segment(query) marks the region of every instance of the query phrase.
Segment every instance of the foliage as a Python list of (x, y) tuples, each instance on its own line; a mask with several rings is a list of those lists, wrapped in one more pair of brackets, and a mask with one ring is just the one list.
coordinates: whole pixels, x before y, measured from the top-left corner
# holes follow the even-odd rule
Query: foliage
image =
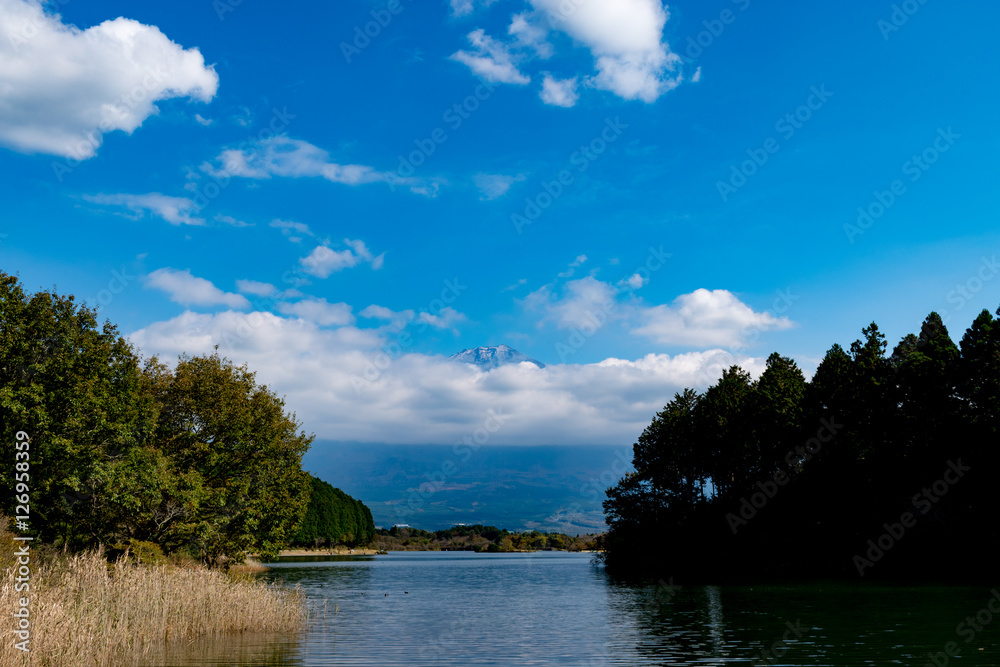
[[(15, 277), (0, 273), (0, 438), (12, 444), (19, 430), (30, 436), (30, 525), (39, 540), (75, 549), (101, 545), (154, 544), (166, 554), (182, 551), (213, 562), (241, 558), (250, 551), (273, 556), (294, 534), (307, 506), (311, 483), (300, 463), (313, 438), (301, 432), (294, 415), (285, 414), (283, 401), (265, 386), (256, 385), (254, 373), (215, 354), (180, 358), (173, 370), (154, 358), (141, 363), (137, 353), (110, 322), (98, 327), (96, 312), (52, 291), (27, 295)], [(0, 511), (14, 515), (14, 477), (0, 475)], [(4, 470), (14, 470), (14, 447), (0, 449)]]
[(315, 477), (311, 477), (311, 492), (308, 507), (292, 544), (299, 546), (316, 547), (327, 545), (332, 546), (340, 544), (352, 547), (371, 544), (375, 536), (375, 528), (373, 518), (368, 507), (326, 482)]
[[(996, 521), (997, 500), (990, 487), (990, 477), (997, 468), (1000, 409), (1000, 327), (989, 311), (982, 311), (956, 347), (938, 313), (929, 314), (918, 333), (904, 337), (888, 357), (885, 337), (873, 322), (847, 350), (834, 344), (808, 383), (792, 360), (773, 353), (757, 381), (738, 366), (726, 370), (719, 381), (703, 393), (688, 389), (676, 395), (641, 434), (633, 447), (635, 471), (608, 490), (604, 506), (610, 530), (606, 538), (608, 568), (619, 571), (649, 570), (691, 578), (717, 579), (763, 576), (858, 576), (855, 558), (907, 510), (918, 518), (883, 566), (870, 568), (877, 575), (930, 576), (930, 572), (968, 573), (961, 560), (1000, 541)], [(950, 462), (960, 461), (972, 470), (933, 503), (913, 499), (940, 478)]]
[(574, 551), (593, 550), (599, 548), (597, 535), (570, 536), (558, 533), (546, 533), (538, 531), (514, 532), (494, 527), (477, 524), (473, 525), (457, 525), (447, 529), (431, 531), (400, 526), (377, 530), (377, 547), (387, 550), (422, 550), (500, 552), (532, 551), (550, 549)]

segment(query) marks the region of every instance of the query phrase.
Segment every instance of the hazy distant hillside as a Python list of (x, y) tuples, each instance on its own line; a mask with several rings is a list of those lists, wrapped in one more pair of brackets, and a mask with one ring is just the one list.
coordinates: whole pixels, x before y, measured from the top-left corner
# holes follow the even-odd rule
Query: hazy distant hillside
[(511, 530), (534, 529), (572, 534), (590, 533), (605, 530), (602, 505), (605, 489), (616, 482), (631, 465), (631, 446), (554, 447), (485, 447), (477, 452), (455, 450), (450, 446), (414, 445), (384, 445), (315, 441), (303, 464), (306, 469), (368, 505), (377, 525), (387, 527), (400, 523), (434, 531), (458, 523), (493, 525)]

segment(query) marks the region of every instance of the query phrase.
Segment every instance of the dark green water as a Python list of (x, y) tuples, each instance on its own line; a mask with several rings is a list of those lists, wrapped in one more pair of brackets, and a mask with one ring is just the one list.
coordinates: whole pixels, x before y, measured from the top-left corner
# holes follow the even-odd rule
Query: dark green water
[[(193, 665), (579, 665), (589, 667), (608, 665), (926, 665), (934, 653), (938, 665), (1000, 666), (1000, 614), (988, 611), (992, 587), (897, 586), (850, 584), (731, 587), (697, 586), (673, 590), (653, 582), (642, 585), (617, 583), (585, 554), (477, 554), (465, 552), (396, 552), (385, 556), (344, 558), (334, 562), (278, 563), (266, 577), (302, 586), (318, 614), (309, 632), (297, 637), (251, 637), (179, 647), (163, 664)], [(949, 641), (958, 645), (957, 658), (943, 654)], [(978, 629), (959, 625), (979, 613)], [(992, 607), (1000, 612), (999, 593)]]

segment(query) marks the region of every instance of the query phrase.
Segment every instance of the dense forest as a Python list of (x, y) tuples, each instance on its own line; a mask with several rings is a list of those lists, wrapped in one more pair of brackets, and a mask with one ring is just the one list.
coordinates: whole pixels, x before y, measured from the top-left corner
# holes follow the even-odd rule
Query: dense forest
[(407, 550), (505, 552), (551, 550), (584, 551), (598, 548), (598, 535), (569, 536), (559, 533), (546, 533), (537, 531), (514, 532), (494, 527), (477, 525), (457, 525), (450, 528), (436, 531), (429, 531), (401, 526), (377, 530), (376, 545), (379, 550)]
[[(172, 369), (155, 358), (142, 359), (111, 323), (98, 324), (96, 312), (52, 291), (27, 295), (15, 277), (0, 272), (0, 439), (0, 466), (15, 474), (0, 474), (0, 514), (26, 516), (29, 533), (41, 542), (69, 551), (101, 546), (112, 554), (126, 549), (183, 554), (210, 562), (237, 561), (252, 552), (271, 557), (313, 524), (298, 527), (304, 516), (316, 517), (327, 539), (371, 540), (370, 513), (356, 519), (309, 504), (312, 487), (330, 496), (327, 486), (302, 471), (301, 460), (314, 438), (303, 433), (294, 415), (285, 413), (283, 400), (255, 381), (254, 373), (217, 355), (180, 358)], [(363, 507), (352, 500), (352, 514)]]
[(291, 543), (296, 546), (313, 547), (332, 546), (341, 544), (351, 547), (371, 544), (375, 536), (375, 528), (372, 514), (367, 506), (326, 482), (315, 477), (311, 477), (311, 492), (308, 506), (297, 533)]
[(634, 471), (609, 490), (604, 505), (610, 530), (606, 538), (606, 563), (612, 572), (644, 572), (663, 579), (718, 580), (772, 577), (914, 578), (943, 581), (996, 574), (995, 548), (1000, 542), (996, 480), (1000, 456), (1000, 321), (984, 309), (956, 345), (937, 312), (929, 314), (918, 333), (905, 336), (889, 354), (886, 339), (873, 322), (847, 350), (834, 344), (808, 383), (794, 361), (773, 353), (758, 380), (734, 365), (703, 394), (689, 389), (675, 395), (634, 444)]

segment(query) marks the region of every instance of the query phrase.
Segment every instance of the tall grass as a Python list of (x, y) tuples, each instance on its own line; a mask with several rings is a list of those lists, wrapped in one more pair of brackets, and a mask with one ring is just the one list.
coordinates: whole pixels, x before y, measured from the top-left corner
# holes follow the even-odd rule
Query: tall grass
[(170, 565), (142, 565), (123, 560), (110, 565), (101, 554), (93, 552), (67, 556), (49, 556), (39, 562), (33, 557), (30, 585), (31, 637), (29, 654), (15, 649), (11, 614), (18, 599), (26, 594), (14, 592), (15, 569), (9, 556), (15, 548), (5, 522), (0, 517), (0, 563), (4, 568), (0, 588), (0, 667), (28, 665), (51, 665), (94, 666), (140, 664), (175, 640), (227, 636), (242, 633), (283, 633), (301, 629), (308, 619), (302, 592), (263, 582), (245, 573), (234, 577), (218, 570)]

